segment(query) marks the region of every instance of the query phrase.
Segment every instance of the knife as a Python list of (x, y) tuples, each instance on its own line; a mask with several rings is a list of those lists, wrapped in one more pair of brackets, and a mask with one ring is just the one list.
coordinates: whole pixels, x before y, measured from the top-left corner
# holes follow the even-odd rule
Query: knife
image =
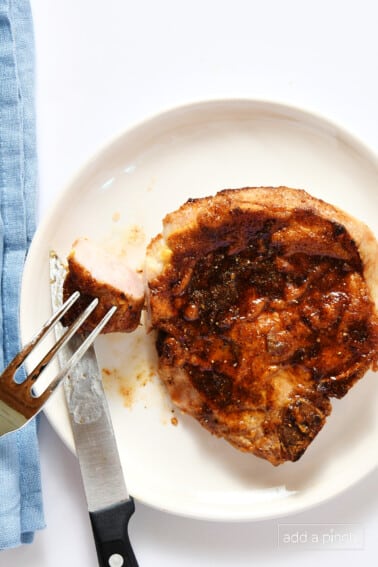
[[(100, 567), (138, 567), (128, 534), (128, 523), (135, 510), (134, 500), (127, 491), (108, 406), (102, 383), (102, 379), (94, 348), (92, 346), (73, 369), (63, 382), (66, 402), (82, 477), (97, 554)], [(50, 255), (50, 277), (53, 308), (55, 310), (62, 304), (63, 292), (63, 283), (67, 270), (53, 251)], [(76, 350), (86, 337), (75, 336), (67, 345), (60, 361), (61, 366)], [(59, 328), (58, 333), (63, 331)]]

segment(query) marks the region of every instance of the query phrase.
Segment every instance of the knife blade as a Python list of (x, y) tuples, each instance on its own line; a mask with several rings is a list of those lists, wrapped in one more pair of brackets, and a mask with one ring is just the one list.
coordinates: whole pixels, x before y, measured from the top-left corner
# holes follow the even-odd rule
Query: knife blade
[[(103, 387), (101, 373), (94, 348), (92, 346), (64, 380), (63, 385), (76, 451), (79, 462), (98, 559), (100, 567), (138, 567), (128, 534), (128, 523), (135, 509), (134, 500), (127, 491), (107, 401)], [(53, 251), (50, 255), (50, 275), (52, 304), (55, 311), (62, 304), (63, 296), (63, 283), (67, 270)], [(66, 347), (60, 360), (61, 365), (74, 353), (86, 337), (77, 335), (73, 337)]]

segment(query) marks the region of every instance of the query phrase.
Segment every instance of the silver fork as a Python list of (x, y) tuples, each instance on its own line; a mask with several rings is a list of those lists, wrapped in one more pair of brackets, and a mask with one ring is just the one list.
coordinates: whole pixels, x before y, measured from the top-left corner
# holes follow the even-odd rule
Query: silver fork
[(41, 411), (47, 401), (71, 369), (81, 358), (94, 341), (114, 313), (116, 307), (111, 308), (54, 378), (50, 382), (46, 389), (40, 394), (36, 393), (35, 385), (42, 372), (66, 344), (92, 312), (98, 303), (98, 298), (94, 299), (60, 338), (22, 382), (16, 382), (15, 377), (17, 371), (27, 358), (54, 327), (80, 296), (80, 292), (74, 292), (57, 312), (53, 314), (36, 335), (14, 358), (0, 376), (0, 437), (22, 427)]

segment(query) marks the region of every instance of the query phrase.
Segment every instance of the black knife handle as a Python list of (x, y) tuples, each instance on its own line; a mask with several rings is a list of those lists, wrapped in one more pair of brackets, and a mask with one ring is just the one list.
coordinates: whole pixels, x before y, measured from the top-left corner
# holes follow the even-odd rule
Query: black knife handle
[(128, 523), (135, 509), (134, 501), (131, 497), (128, 501), (94, 512), (89, 512), (100, 567), (139, 567), (131, 545), (128, 534)]

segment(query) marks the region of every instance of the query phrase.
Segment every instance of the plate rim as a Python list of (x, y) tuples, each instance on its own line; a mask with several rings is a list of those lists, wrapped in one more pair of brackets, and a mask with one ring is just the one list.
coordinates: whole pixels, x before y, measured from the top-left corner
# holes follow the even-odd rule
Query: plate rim
[(66, 193), (76, 180), (80, 178), (85, 171), (93, 163), (106, 151), (120, 142), (122, 138), (158, 119), (162, 119), (170, 114), (177, 113), (184, 110), (194, 109), (201, 106), (212, 106), (216, 104), (228, 105), (243, 104), (263, 105), (298, 113), (323, 124), (323, 125), (341, 132), (343, 136), (357, 146), (378, 165), (378, 154), (360, 137), (337, 121), (309, 107), (296, 105), (287, 102), (272, 98), (231, 97), (217, 97), (200, 99), (193, 99), (170, 106), (164, 106), (154, 112), (150, 113), (140, 120), (133, 121), (106, 138), (94, 151), (89, 153), (78, 168), (71, 174), (57, 191), (56, 196), (47, 208), (39, 222), (29, 249), (29, 252), (40, 228), (59, 206), (60, 201), (64, 199)]

